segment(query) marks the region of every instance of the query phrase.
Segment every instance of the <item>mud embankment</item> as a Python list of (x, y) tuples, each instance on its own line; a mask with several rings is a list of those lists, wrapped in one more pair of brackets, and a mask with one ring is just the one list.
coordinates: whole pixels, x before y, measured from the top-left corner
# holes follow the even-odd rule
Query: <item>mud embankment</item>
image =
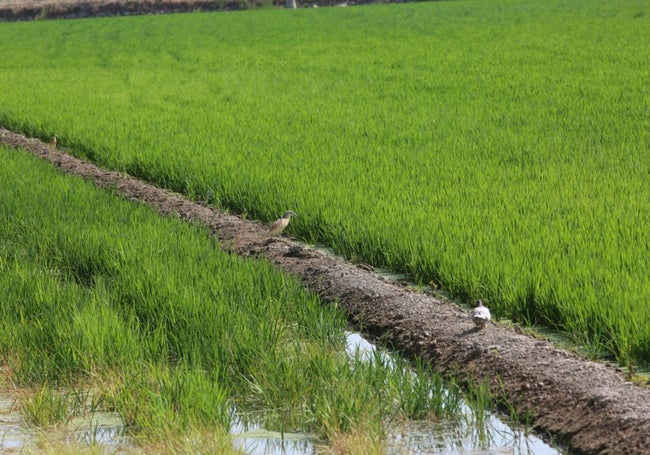
[(104, 0), (92, 1), (47, 0), (43, 1), (33, 1), (0, 3), (0, 21), (20, 21), (54, 19), (72, 19), (96, 17), (176, 13), (206, 11), (223, 11), (258, 7), (257, 0), (193, 0), (189, 1), (181, 0)]
[(279, 268), (300, 278), (327, 302), (338, 301), (353, 324), (392, 348), (407, 354), (423, 356), (439, 371), (446, 375), (479, 382), (489, 377), (492, 393), (506, 398), (535, 429), (560, 441), (576, 453), (619, 455), (650, 455), (650, 390), (632, 384), (618, 371), (611, 367), (583, 359), (543, 340), (517, 332), (510, 328), (492, 324), (482, 331), (475, 330), (467, 312), (444, 300), (408, 289), (373, 272), (300, 245), (285, 238), (273, 239), (265, 238), (260, 224), (209, 208), (120, 173), (107, 171), (58, 151), (40, 142), (0, 129), (0, 142), (29, 152), (53, 163), (64, 171), (93, 181), (100, 187), (111, 188), (125, 197), (151, 206), (162, 214), (202, 223), (210, 228), (224, 248), (240, 255), (266, 258)]
[[(278, 7), (284, 7), (286, 0), (84, 0), (38, 0), (16, 1), (12, 0), (4, 1), (0, 0), (0, 21), (22, 21), (56, 19), (76, 19), (96, 17), (121, 16), (180, 13), (243, 10), (273, 6)], [(297, 0), (298, 7), (339, 6), (345, 6), (357, 4), (398, 2), (407, 0)]]

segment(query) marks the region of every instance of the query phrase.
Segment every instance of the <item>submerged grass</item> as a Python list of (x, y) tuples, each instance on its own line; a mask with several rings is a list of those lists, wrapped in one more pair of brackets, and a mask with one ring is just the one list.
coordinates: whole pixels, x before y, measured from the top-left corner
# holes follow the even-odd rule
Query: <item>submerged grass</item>
[[(410, 273), (419, 282), (434, 280), (461, 300), (482, 296), (496, 316), (552, 326), (593, 347), (593, 351), (609, 350), (622, 362), (650, 363), (650, 325), (645, 304), (650, 298), (647, 227), (650, 223), (647, 149), (650, 145), (648, 73), (650, 30), (649, 1), (480, 0), (288, 11), (271, 10), (222, 14), (199, 14), (0, 24), (0, 84), (12, 90), (0, 90), (0, 123), (45, 138), (57, 132), (64, 147), (76, 154), (262, 220), (270, 220), (290, 207), (302, 216), (288, 229), (308, 241), (328, 243), (340, 253)], [(95, 276), (80, 252), (64, 252), (60, 259), (81, 282)], [(108, 251), (99, 251), (101, 272), (108, 273), (121, 262), (119, 245)], [(130, 290), (123, 300), (142, 298), (150, 289)], [(132, 317), (147, 324), (147, 308), (136, 308)], [(173, 341), (165, 348), (175, 355)]]
[(204, 229), (178, 220), (161, 218), (148, 208), (119, 199), (82, 180), (63, 175), (37, 159), (0, 147), (0, 269), (0, 358), (14, 386), (33, 390), (22, 400), (21, 409), (28, 422), (40, 427), (63, 426), (72, 419), (103, 410), (120, 414), (127, 432), (137, 440), (153, 446), (212, 429), (227, 446), (234, 417), (261, 425), (270, 431), (305, 433), (321, 441), (346, 440), (351, 433), (365, 431), (358, 438), (378, 441), (378, 448), (386, 433), (386, 426), (399, 419), (462, 418), (457, 411), (461, 389), (446, 388), (439, 377), (419, 363), (415, 372), (405, 360), (345, 354), (345, 320), (336, 307), (325, 307), (296, 280), (275, 271), (269, 263), (243, 260), (223, 252)]

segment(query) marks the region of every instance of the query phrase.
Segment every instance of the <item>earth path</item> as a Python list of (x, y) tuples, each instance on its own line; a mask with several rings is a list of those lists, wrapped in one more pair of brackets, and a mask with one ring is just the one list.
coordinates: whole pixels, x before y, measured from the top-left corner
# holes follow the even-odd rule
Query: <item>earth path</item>
[(312, 290), (328, 302), (337, 301), (353, 324), (392, 348), (411, 356), (421, 355), (443, 374), (477, 382), (489, 378), (492, 392), (508, 399), (536, 430), (550, 435), (576, 453), (611, 455), (650, 455), (650, 390), (628, 382), (620, 371), (603, 364), (586, 360), (535, 337), (518, 333), (514, 329), (492, 324), (482, 331), (475, 330), (467, 312), (447, 301), (406, 288), (373, 272), (283, 238), (265, 238), (262, 225), (205, 206), (118, 172), (107, 171), (57, 150), (36, 139), (27, 138), (0, 127), (0, 143), (26, 151), (49, 161), (68, 173), (84, 177), (127, 198), (149, 205), (164, 215), (176, 216), (208, 226), (219, 239), (223, 248), (243, 256), (265, 257), (280, 269), (297, 276)]

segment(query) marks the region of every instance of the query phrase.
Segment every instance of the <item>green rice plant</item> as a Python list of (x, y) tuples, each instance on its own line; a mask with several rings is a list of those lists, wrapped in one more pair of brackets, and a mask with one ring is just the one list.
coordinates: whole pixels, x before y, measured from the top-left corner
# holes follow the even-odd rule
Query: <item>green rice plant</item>
[(477, 384), (473, 383), (466, 383), (467, 395), (467, 399), (470, 404), (473, 417), (476, 423), (476, 427), (484, 430), (486, 423), (485, 419), (489, 410), (494, 409), (499, 398), (490, 392), (490, 378), (485, 378), (483, 381)]
[(29, 399), (21, 401), (21, 410), (27, 422), (36, 426), (44, 427), (65, 422), (75, 414), (68, 395), (54, 390), (46, 384), (41, 389), (36, 391)]
[[(292, 11), (265, 10), (224, 14), (199, 14), (0, 24), (0, 84), (11, 89), (0, 91), (0, 124), (43, 138), (58, 134), (62, 146), (70, 152), (253, 218), (270, 221), (289, 207), (301, 215), (288, 231), (312, 243), (326, 243), (339, 253), (408, 273), (417, 282), (435, 281), (460, 301), (482, 296), (497, 317), (544, 324), (608, 346), (620, 357), (647, 364), (650, 331), (644, 303), (650, 296), (647, 280), (648, 172), (648, 98), (645, 64), (649, 59), (648, 1), (622, 2), (489, 0), (485, 1), (440, 2)], [(66, 251), (59, 259), (82, 285), (119, 265), (119, 250), (100, 251)], [(103, 257), (91, 269), (83, 255)]]
[(446, 389), (440, 377), (420, 364), (415, 370), (402, 358), (391, 359), (378, 352), (368, 360), (359, 352), (349, 356), (345, 351), (346, 319), (336, 305), (324, 306), (295, 279), (279, 273), (267, 262), (244, 260), (221, 251), (205, 229), (173, 219), (161, 218), (149, 209), (115, 197), (78, 178), (66, 176), (38, 159), (0, 147), (0, 213), (8, 215), (0, 226), (0, 364), (8, 365), (9, 379), (18, 386), (37, 390), (21, 404), (24, 413), (35, 426), (59, 426), (76, 417), (104, 411), (120, 414), (128, 434), (143, 444), (166, 444), (184, 435), (213, 430), (224, 445), (234, 416), (274, 431), (306, 433), (324, 441), (346, 440), (353, 431), (365, 431), (365, 437), (382, 442), (392, 421), (410, 419), (455, 418), (462, 393), (456, 388)]
[(400, 398), (400, 406), (409, 418), (416, 420), (434, 417), (457, 421), (462, 414), (462, 399), (465, 395), (454, 381), (443, 381), (440, 375), (434, 373), (429, 365), (421, 359), (416, 359), (414, 369), (402, 367), (402, 375), (399, 382), (395, 384), (395, 389), (402, 394)]
[(100, 392), (94, 392), (89, 389), (86, 384), (74, 384), (68, 387), (60, 389), (53, 389), (50, 384), (46, 383), (39, 388), (35, 389), (32, 394), (28, 394), (20, 399), (19, 406), (25, 421), (34, 426), (39, 427), (58, 426), (66, 423), (74, 417), (91, 415), (96, 411), (104, 407), (104, 395)]
[(145, 434), (155, 439), (162, 439), (178, 433), (185, 433), (193, 429), (214, 426), (223, 429), (231, 428), (231, 408), (229, 391), (213, 380), (207, 372), (180, 368), (171, 370), (164, 366), (146, 366), (142, 369), (127, 372), (117, 379), (109, 399), (122, 416), (126, 427), (132, 432)]
[(389, 357), (377, 350), (370, 359), (358, 352), (351, 355), (342, 355), (340, 350), (330, 350), (330, 355), (323, 356), (317, 345), (289, 341), (284, 345), (285, 351), (268, 351), (258, 353), (256, 365), (247, 378), (249, 393), (246, 399), (237, 405), (242, 408), (266, 410), (261, 412), (265, 428), (281, 432), (307, 431), (325, 440), (331, 440), (342, 434), (347, 434), (360, 427), (381, 440), (392, 422), (407, 419), (462, 419), (460, 405), (464, 392), (443, 382), (440, 375), (434, 374), (420, 363), (418, 368), (413, 369), (411, 364), (399, 357)]

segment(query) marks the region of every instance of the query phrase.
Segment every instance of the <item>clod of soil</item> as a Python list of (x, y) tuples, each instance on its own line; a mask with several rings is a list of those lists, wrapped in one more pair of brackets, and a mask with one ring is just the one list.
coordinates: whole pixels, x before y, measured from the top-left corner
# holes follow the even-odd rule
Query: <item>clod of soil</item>
[(468, 312), (447, 301), (411, 290), (376, 274), (369, 268), (362, 268), (283, 238), (265, 238), (262, 225), (205, 206), (120, 173), (107, 171), (61, 152), (35, 139), (31, 139), (0, 128), (0, 142), (29, 152), (53, 163), (66, 172), (92, 180), (100, 187), (112, 188), (125, 197), (149, 205), (164, 215), (176, 216), (208, 225), (224, 248), (244, 256), (265, 257), (283, 271), (296, 275), (326, 302), (338, 301), (353, 324), (391, 348), (412, 356), (421, 355), (443, 374), (477, 382), (490, 378), (491, 391), (498, 396), (505, 396), (520, 415), (527, 416), (534, 429), (550, 435), (576, 453), (611, 455), (650, 455), (650, 390), (631, 384), (620, 372), (609, 366), (581, 358), (550, 343), (497, 324), (490, 324), (483, 330), (475, 329)]

